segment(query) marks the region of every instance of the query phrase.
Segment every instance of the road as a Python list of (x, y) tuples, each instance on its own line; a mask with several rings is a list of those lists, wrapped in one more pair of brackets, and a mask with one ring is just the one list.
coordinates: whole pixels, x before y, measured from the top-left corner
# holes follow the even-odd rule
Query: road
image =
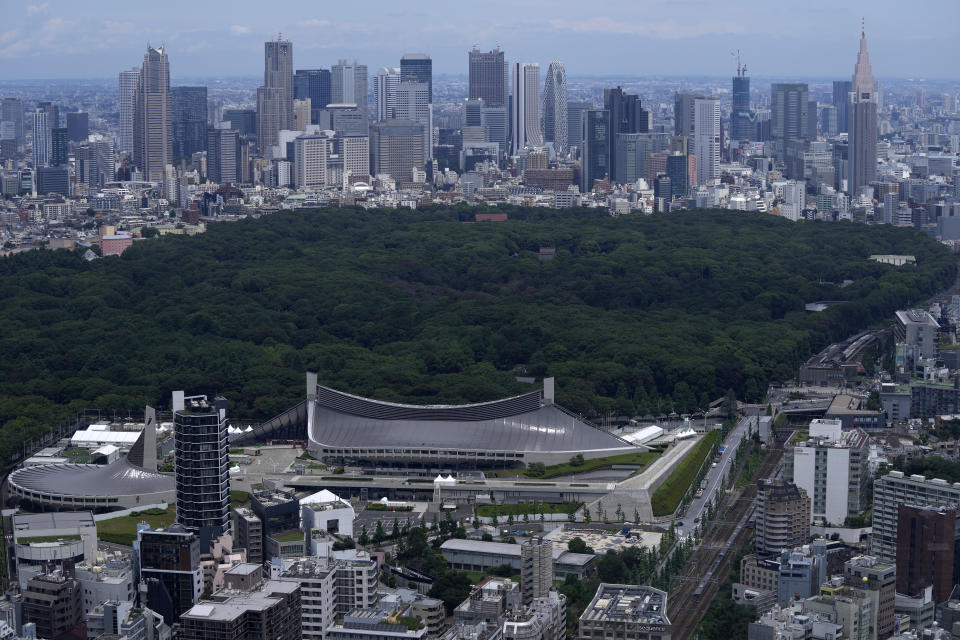
[[(741, 489), (735, 490), (721, 509), (722, 515), (712, 525), (707, 535), (697, 547), (681, 573), (675, 576), (671, 586), (668, 604), (672, 626), (672, 637), (678, 640), (688, 640), (694, 636), (697, 627), (718, 589), (730, 570), (740, 548), (751, 539), (754, 531), (745, 525), (750, 521), (757, 490), (756, 483), (751, 483)], [(783, 452), (781, 443), (776, 443), (769, 450), (757, 473), (756, 478), (766, 478), (776, 476)]]
[(713, 501), (715, 496), (732, 469), (735, 453), (743, 439), (746, 435), (751, 424), (757, 419), (753, 416), (745, 416), (740, 419), (735, 427), (730, 432), (724, 442), (725, 449), (716, 462), (716, 466), (709, 468), (705, 477), (707, 485), (701, 496), (694, 498), (686, 510), (682, 519), (676, 524), (678, 535), (685, 535), (697, 527), (702, 520), (708, 502)]

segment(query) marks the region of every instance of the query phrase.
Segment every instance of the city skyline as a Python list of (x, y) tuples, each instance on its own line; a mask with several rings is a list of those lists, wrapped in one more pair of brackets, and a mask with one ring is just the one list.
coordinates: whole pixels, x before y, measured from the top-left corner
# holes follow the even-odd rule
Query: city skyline
[[(5, 12), (7, 28), (0, 32), (0, 80), (110, 77), (116, 74), (117, 61), (141, 55), (146, 43), (168, 47), (171, 69), (191, 70), (176, 77), (255, 76), (262, 62), (263, 42), (280, 34), (297, 44), (296, 68), (330, 67), (341, 58), (355, 58), (370, 68), (396, 65), (403, 53), (419, 50), (432, 56), (435, 74), (464, 74), (467, 66), (466, 53), (475, 43), (483, 51), (499, 45), (510, 61), (530, 60), (545, 69), (551, 59), (564, 59), (569, 75), (609, 74), (703, 76), (732, 76), (736, 62), (726, 53), (739, 49), (752, 77), (842, 77), (850, 72), (839, 61), (857, 53), (849, 44), (865, 16), (872, 59), (882, 78), (957, 78), (955, 67), (940, 52), (960, 14), (958, 2), (933, 2), (929, 12), (900, 13), (891, 2), (831, 4), (817, 0), (792, 17), (788, 31), (776, 9), (754, 0), (737, 2), (739, 11), (722, 14), (748, 16), (749, 21), (711, 16), (702, 9), (713, 5), (694, 0), (668, 4), (608, 2), (589, 17), (577, 18), (573, 2), (548, 3), (541, 0), (513, 3), (496, 0), (481, 7), (451, 7), (430, 3), (417, 12), (386, 12), (375, 2), (326, 7), (322, 18), (305, 2), (291, 2), (285, 19), (252, 2), (225, 15), (223, 7), (191, 4), (174, 0), (162, 15), (143, 15), (141, 8), (109, 6), (109, 20), (92, 8), (53, 2), (24, 3)], [(579, 52), (575, 59), (565, 54), (571, 50)]]

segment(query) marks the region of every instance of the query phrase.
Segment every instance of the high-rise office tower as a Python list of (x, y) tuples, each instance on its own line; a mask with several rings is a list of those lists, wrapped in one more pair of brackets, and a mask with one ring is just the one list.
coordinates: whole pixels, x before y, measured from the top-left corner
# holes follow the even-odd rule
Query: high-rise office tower
[(264, 43), (265, 50), (264, 83), (257, 91), (258, 142), (260, 149), (265, 151), (279, 143), (279, 130), (290, 130), (293, 123), (293, 83), (292, 42), (278, 38), (274, 41), (268, 41)]
[(859, 52), (852, 79), (852, 96), (849, 147), (850, 169), (848, 191), (854, 198), (861, 187), (869, 186), (876, 178), (877, 144), (877, 106), (874, 95), (874, 80), (867, 50), (865, 31), (862, 29)]
[(175, 158), (190, 158), (193, 154), (207, 149), (207, 86), (179, 86), (171, 88), (171, 99), (173, 111), (173, 154)]
[(488, 52), (482, 52), (475, 48), (469, 52), (469, 98), (482, 98), (488, 108), (500, 108), (507, 107), (509, 79), (509, 69), (506, 62), (504, 52), (497, 48)]
[(583, 136), (581, 156), (581, 191), (585, 193), (592, 191), (594, 180), (610, 179), (609, 160), (610, 114), (607, 110), (593, 109), (587, 109), (582, 112), (582, 126)]
[(720, 108), (719, 101), (715, 98), (697, 98), (694, 103), (695, 113), (694, 150), (697, 157), (697, 184), (704, 184), (719, 177), (720, 150), (721, 146), (720, 129)]
[(201, 595), (203, 584), (203, 571), (200, 563), (201, 547), (197, 536), (181, 525), (175, 524), (165, 529), (137, 530), (137, 541), (140, 579), (147, 594), (141, 596), (141, 602), (162, 616), (168, 625), (177, 623), (181, 614), (192, 607)]
[(700, 95), (688, 93), (677, 93), (675, 96), (674, 111), (675, 127), (675, 135), (692, 137), (694, 132), (694, 103), (695, 99), (705, 97)]
[(567, 146), (568, 151), (572, 147), (582, 148), (583, 132), (583, 125), (582, 114), (592, 106), (589, 102), (581, 101), (569, 101), (567, 104), (567, 119), (568, 123)]
[(70, 112), (66, 114), (66, 127), (68, 131), (68, 137), (71, 142), (80, 142), (86, 140), (89, 134), (89, 117), (87, 112)]
[(610, 89), (604, 89), (604, 109), (610, 113), (610, 179), (615, 179), (617, 174), (616, 159), (616, 137), (621, 134), (646, 132), (647, 119), (638, 96), (634, 94), (626, 94), (620, 86)]
[(560, 154), (566, 153), (569, 147), (568, 142), (569, 129), (568, 118), (567, 91), (565, 68), (563, 63), (559, 61), (551, 61), (547, 71), (544, 87), (543, 100), (543, 126), (544, 142), (553, 142), (555, 151)]
[(666, 161), (666, 174), (671, 182), (671, 195), (673, 199), (678, 199), (686, 196), (689, 188), (690, 180), (689, 174), (690, 166), (689, 158), (686, 154), (679, 152), (675, 152), (667, 156)]
[(809, 141), (808, 128), (808, 85), (804, 83), (774, 83), (771, 88), (771, 134), (774, 141), (778, 159), (783, 160), (785, 156), (787, 144), (791, 141)]
[(238, 131), (234, 129), (207, 128), (207, 175), (210, 181), (221, 184), (228, 182), (234, 184), (242, 183), (241, 166), (241, 145)]
[(229, 109), (224, 111), (223, 120), (225, 123), (229, 123), (230, 128), (238, 130), (241, 137), (246, 138), (256, 137), (257, 131), (257, 126), (256, 111), (247, 109)]
[(293, 80), (293, 49), (291, 41), (283, 40), (279, 38), (275, 41), (265, 42), (265, 57), (264, 86), (279, 89), (277, 111), (279, 129), (289, 129), (292, 122)]
[(80, 143), (76, 150), (75, 164), (76, 168), (76, 179), (78, 184), (84, 184), (95, 189), (103, 188), (105, 182), (114, 180), (114, 165), (113, 144), (111, 139), (97, 136), (92, 140), (88, 140)]
[(311, 124), (311, 102), (309, 98), (299, 99), (294, 98), (294, 116), (292, 130), (299, 131), (307, 131), (307, 125)]
[(832, 104), (837, 108), (837, 127), (838, 133), (849, 132), (849, 117), (851, 101), (852, 82), (848, 81), (833, 81)]
[(51, 149), (52, 143), (50, 131), (47, 126), (48, 118), (48, 113), (42, 109), (38, 108), (32, 113), (33, 149), (33, 164), (34, 168), (44, 167), (48, 165), (50, 161)]
[(382, 67), (378, 72), (375, 78), (374, 88), (375, 110), (375, 121), (379, 121), (396, 118), (395, 114), (397, 99), (397, 88), (401, 81), (401, 73), (399, 68)]
[(176, 512), (177, 522), (198, 535), (202, 552), (209, 548), (211, 542), (230, 529), (230, 494), (226, 400), (220, 396), (210, 403), (205, 396), (184, 397), (183, 391), (176, 391), (173, 396), (174, 440), (174, 457), (176, 484)]
[(755, 138), (755, 127), (750, 109), (750, 78), (746, 74), (746, 66), (740, 64), (738, 59), (737, 75), (732, 78), (731, 139), (737, 141), (751, 140)]
[(422, 53), (407, 53), (402, 56), (400, 64), (400, 71), (401, 79), (405, 81), (413, 80), (414, 81), (424, 83), (428, 85), (428, 99), (432, 105), (432, 61), (428, 54)]
[(118, 100), (119, 110), (119, 123), (118, 150), (122, 153), (132, 154), (134, 149), (134, 123), (136, 108), (137, 94), (140, 72), (139, 67), (124, 71), (119, 73), (119, 96)]
[(960, 581), (960, 539), (957, 528), (957, 512), (955, 508), (900, 503), (897, 516), (896, 563), (896, 591), (907, 596), (922, 596), (927, 588), (932, 586), (933, 601), (938, 604), (948, 600), (954, 585)]
[(24, 144), (25, 139), (24, 116), (24, 111), (22, 101), (18, 98), (4, 98), (0, 107), (0, 121), (14, 123), (14, 134), (18, 146)]
[(429, 87), (427, 83), (405, 80), (397, 86), (394, 118), (398, 120), (406, 120), (420, 123), (424, 126), (423, 151), (424, 160), (432, 160), (432, 133), (433, 127), (432, 106), (429, 100)]
[(67, 127), (56, 127), (51, 132), (51, 151), (50, 162), (52, 166), (62, 166), (67, 164), (68, 160), (69, 139)]
[(317, 124), (316, 113), (326, 107), (331, 101), (331, 72), (326, 69), (316, 69), (312, 70), (297, 70), (294, 76), (294, 99), (311, 99), (311, 123)]
[(513, 64), (513, 81), (511, 93), (511, 119), (513, 130), (511, 151), (515, 154), (525, 147), (542, 145), (540, 130), (539, 107), (539, 65), (535, 63), (526, 63), (518, 62)]
[(298, 188), (310, 188), (321, 189), (328, 186), (327, 170), (328, 154), (330, 143), (329, 139), (324, 135), (317, 134), (301, 136), (295, 139), (294, 144), (295, 148), (294, 175), (293, 184)]
[(158, 48), (148, 47), (138, 80), (136, 95), (134, 126), (134, 149), (133, 156), (134, 164), (140, 168), (146, 180), (160, 183), (164, 178), (165, 165), (172, 163), (172, 133), (172, 106), (169, 82), (169, 67), (167, 55), (163, 47)]
[(40, 101), (38, 104), (38, 108), (42, 109), (47, 112), (48, 116), (47, 121), (47, 126), (49, 130), (51, 130), (60, 126), (59, 105), (52, 101)]
[(371, 145), (375, 160), (375, 173), (388, 175), (398, 182), (412, 181), (412, 169), (422, 169), (424, 165), (423, 146), (424, 127), (420, 123), (403, 120), (388, 120), (375, 124)]
[(341, 104), (355, 104), (362, 114), (367, 114), (368, 73), (366, 65), (362, 65), (356, 60), (347, 60), (341, 59), (338, 64), (331, 66), (331, 87), (332, 103)]

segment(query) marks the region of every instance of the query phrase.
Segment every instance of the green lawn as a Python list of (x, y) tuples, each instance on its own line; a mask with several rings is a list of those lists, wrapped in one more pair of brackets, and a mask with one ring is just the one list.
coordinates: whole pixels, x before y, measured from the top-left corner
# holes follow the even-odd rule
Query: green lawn
[(661, 516), (673, 513), (696, 477), (704, 461), (719, 441), (721, 431), (715, 430), (709, 432), (679, 464), (659, 488), (655, 491), (651, 501), (654, 516)]
[(530, 503), (487, 505), (481, 505), (477, 507), (477, 515), (481, 517), (505, 517), (510, 515), (517, 516), (522, 516), (523, 514), (556, 513), (570, 513), (574, 512), (581, 507), (583, 503), (579, 502), (565, 502), (560, 504), (542, 503)]
[(235, 508), (239, 506), (242, 506), (250, 502), (250, 493), (242, 490), (231, 490), (230, 495), (231, 507)]
[(175, 523), (175, 506), (171, 505), (165, 510), (154, 508), (130, 515), (97, 522), (98, 539), (104, 541), (131, 546), (136, 537), (136, 527), (140, 522), (145, 521), (153, 528), (165, 527)]
[(269, 536), (280, 542), (290, 542), (304, 540), (305, 538), (303, 531), (299, 530), (292, 530)]
[(557, 477), (582, 473), (599, 469), (609, 468), (614, 465), (623, 464), (647, 466), (661, 454), (660, 450), (637, 452), (584, 460), (583, 464), (574, 465), (569, 462), (555, 465), (546, 466), (544, 473), (538, 473), (534, 470), (529, 469), (516, 469), (504, 471), (493, 470), (484, 473), (489, 477), (497, 477), (501, 474), (505, 476), (517, 474), (536, 479), (548, 479)]

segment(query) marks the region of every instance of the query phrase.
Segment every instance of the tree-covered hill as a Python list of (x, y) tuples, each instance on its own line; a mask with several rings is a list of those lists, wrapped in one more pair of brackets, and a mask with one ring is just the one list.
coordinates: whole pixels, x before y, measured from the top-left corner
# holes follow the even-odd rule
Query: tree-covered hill
[[(303, 372), (317, 370), (323, 384), (383, 399), (422, 402), (481, 401), (529, 389), (514, 380), (516, 366), (524, 365), (531, 376), (557, 376), (559, 402), (583, 413), (690, 411), (733, 388), (741, 398), (758, 399), (768, 380), (794, 377), (801, 361), (823, 345), (872, 324), (887, 322), (895, 309), (920, 300), (954, 282), (955, 260), (950, 251), (918, 232), (886, 226), (786, 222), (771, 216), (714, 211), (612, 218), (597, 211), (508, 208), (509, 222), (469, 224), (471, 210), (437, 208), (426, 211), (336, 209), (279, 213), (261, 219), (211, 225), (205, 235), (140, 241), (123, 255), (87, 263), (73, 252), (34, 252), (0, 260), (0, 450), (82, 407), (141, 409), (145, 402), (167, 407), (171, 389), (226, 394), (234, 417), (270, 417), (303, 398)], [(892, 267), (867, 260), (874, 252), (915, 254), (918, 266)], [(805, 313), (804, 303), (816, 300), (850, 300), (823, 313)], [(538, 260), (539, 247), (557, 247), (553, 260)]]

